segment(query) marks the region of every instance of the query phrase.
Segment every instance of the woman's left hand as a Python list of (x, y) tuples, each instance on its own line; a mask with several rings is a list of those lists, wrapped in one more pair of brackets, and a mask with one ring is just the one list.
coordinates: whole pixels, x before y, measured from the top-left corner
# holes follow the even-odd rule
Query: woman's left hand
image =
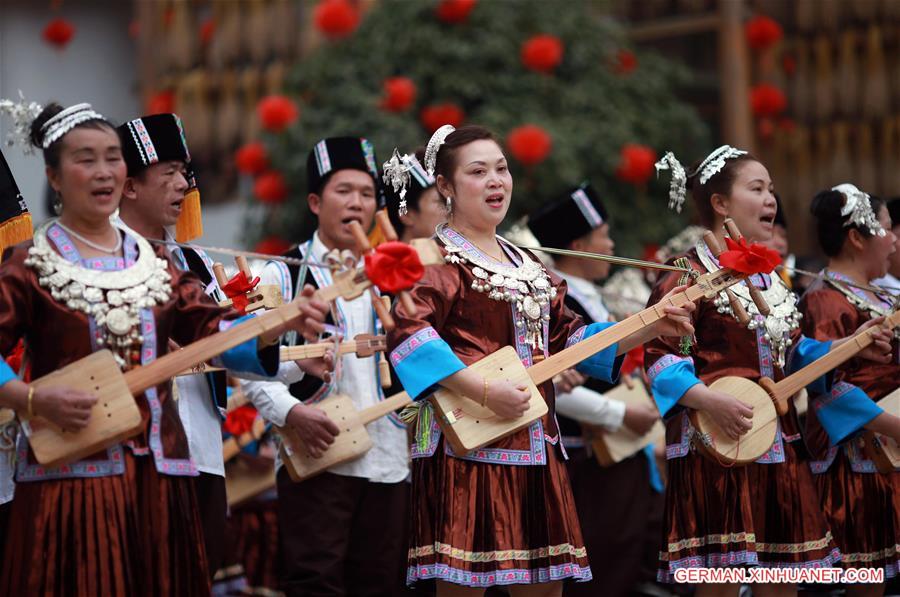
[(873, 341), (870, 345), (860, 351), (859, 357), (875, 362), (885, 364), (890, 363), (892, 356), (892, 345), (893, 335), (892, 331), (883, 327), (885, 317), (879, 317), (866, 322), (860, 326), (854, 336), (864, 332), (870, 328), (874, 328), (871, 332), (871, 337)]
[(685, 291), (687, 287), (683, 285), (674, 288), (663, 297), (658, 304), (665, 305), (663, 308), (665, 316), (659, 320), (654, 326), (658, 336), (674, 336), (678, 337), (690, 335), (694, 334), (694, 327), (692, 323), (692, 313), (696, 310), (696, 306), (693, 302), (689, 302), (679, 307), (666, 304), (668, 299), (677, 294)]

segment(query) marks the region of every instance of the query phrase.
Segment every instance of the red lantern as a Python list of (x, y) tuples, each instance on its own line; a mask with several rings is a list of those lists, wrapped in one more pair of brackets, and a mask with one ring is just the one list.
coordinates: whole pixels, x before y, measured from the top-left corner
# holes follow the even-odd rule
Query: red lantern
[(257, 113), (260, 121), (263, 127), (270, 132), (279, 133), (283, 131), (297, 119), (298, 115), (298, 109), (296, 104), (290, 99), (281, 95), (271, 95), (261, 99), (257, 106)]
[(211, 42), (215, 33), (216, 23), (214, 19), (210, 18), (204, 21), (200, 26), (199, 35), (202, 45), (206, 46)]
[(254, 251), (260, 253), (275, 255), (280, 255), (284, 253), (289, 249), (291, 245), (288, 241), (276, 236), (269, 236), (259, 241), (255, 246)]
[(654, 172), (654, 165), (657, 159), (656, 151), (645, 145), (628, 143), (620, 149), (620, 160), (615, 172), (616, 177), (620, 180), (636, 185), (641, 185), (646, 183)]
[(620, 50), (616, 55), (614, 67), (614, 71), (619, 74), (624, 75), (631, 73), (637, 68), (638, 64), (637, 58), (633, 52), (629, 50)]
[(532, 37), (523, 44), (521, 50), (521, 59), (524, 65), (531, 70), (547, 73), (551, 72), (559, 65), (562, 60), (564, 49), (563, 45), (559, 38), (555, 36), (547, 34), (540, 34)]
[(55, 18), (43, 29), (43, 38), (49, 43), (61, 50), (70, 42), (74, 35), (76, 29), (67, 20), (60, 18)]
[(470, 13), (478, 0), (442, 0), (438, 5), (435, 10), (437, 18), (441, 21), (450, 24), (456, 24), (466, 21)]
[(760, 117), (768, 117), (777, 116), (787, 108), (787, 99), (783, 92), (777, 87), (768, 83), (761, 83), (751, 89), (751, 108), (755, 116)]
[(235, 154), (235, 163), (238, 170), (242, 173), (248, 175), (258, 175), (265, 171), (269, 165), (268, 155), (265, 146), (260, 142), (254, 142), (243, 145)]
[(775, 126), (774, 121), (769, 117), (758, 119), (757, 126), (757, 134), (760, 140), (765, 141), (771, 140), (775, 131)]
[(260, 202), (267, 204), (278, 204), (283, 202), (288, 196), (288, 189), (283, 175), (279, 172), (274, 170), (270, 170), (259, 175), (254, 182), (254, 193)]
[(462, 110), (456, 105), (452, 103), (444, 103), (428, 106), (423, 108), (420, 114), (420, 120), (425, 129), (430, 133), (432, 133), (445, 124), (449, 124), (457, 128), (463, 121), (465, 116)]
[(783, 38), (783, 30), (779, 23), (773, 19), (764, 15), (757, 15), (746, 23), (745, 32), (748, 45), (754, 50), (761, 51), (771, 47)]
[(797, 66), (797, 62), (795, 57), (790, 54), (785, 54), (782, 59), (782, 66), (784, 71), (786, 75), (791, 76), (795, 74)]
[(410, 79), (406, 77), (393, 77), (385, 80), (383, 86), (385, 94), (380, 105), (383, 109), (393, 112), (403, 112), (411, 108), (415, 100), (417, 90), (414, 82)]
[(146, 107), (146, 113), (149, 115), (156, 114), (175, 113), (175, 96), (174, 92), (170, 90), (167, 90), (156, 93), (148, 99)]
[(506, 144), (513, 156), (525, 166), (533, 166), (545, 160), (552, 148), (552, 138), (544, 129), (536, 125), (530, 124), (518, 127), (510, 132), (506, 140)]
[(316, 7), (314, 11), (314, 22), (318, 30), (331, 39), (337, 39), (348, 36), (359, 26), (360, 16), (358, 11), (348, 0), (322, 0)]

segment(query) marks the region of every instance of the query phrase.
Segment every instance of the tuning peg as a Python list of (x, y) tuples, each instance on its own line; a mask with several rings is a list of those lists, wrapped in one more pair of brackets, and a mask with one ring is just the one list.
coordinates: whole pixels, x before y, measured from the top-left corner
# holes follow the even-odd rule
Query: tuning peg
[[(767, 316), (770, 314), (771, 310), (760, 290), (748, 280), (745, 283), (749, 290), (750, 295), (760, 314)], [(734, 221), (729, 218), (724, 221), (725, 228), (732, 239), (738, 242), (743, 238), (741, 233)]]
[(246, 257), (242, 255), (235, 256), (236, 265), (238, 270), (246, 276), (247, 280), (252, 280), (252, 273), (249, 267)]
[[(384, 237), (389, 241), (398, 241), (398, 236), (394, 228), (386, 211), (380, 211), (375, 214), (376, 221), (381, 230)], [(406, 313), (411, 314), (415, 313), (415, 306), (408, 291), (400, 291), (398, 298), (402, 305)]]
[(228, 282), (223, 264), (218, 262), (213, 264), (213, 272), (217, 282), (219, 288), (223, 288)]
[(703, 235), (703, 239), (712, 254), (717, 257), (723, 252), (721, 246), (720, 246), (716, 237), (711, 231), (706, 231)]
[[(390, 367), (384, 351), (379, 352), (379, 373), (381, 385), (384, 389), (390, 388), (392, 384), (390, 372)], [(382, 304), (388, 309), (390, 308), (390, 299), (387, 297), (381, 297)]]
[[(381, 321), (384, 328), (388, 331), (394, 329), (395, 323), (389, 311), (381, 301), (379, 296), (375, 292), (373, 288), (369, 288), (370, 295), (372, 300), (372, 305)], [(364, 231), (358, 222), (354, 221), (350, 223), (351, 231), (356, 241), (359, 250), (361, 254), (365, 254), (373, 250)]]
[(746, 310), (738, 298), (730, 289), (726, 289), (725, 292), (727, 296), (733, 312), (738, 320), (743, 325), (750, 323), (750, 317)]

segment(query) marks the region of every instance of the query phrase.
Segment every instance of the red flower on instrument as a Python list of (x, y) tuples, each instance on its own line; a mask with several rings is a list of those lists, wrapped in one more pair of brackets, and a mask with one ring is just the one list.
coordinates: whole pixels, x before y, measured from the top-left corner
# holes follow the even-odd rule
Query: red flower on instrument
[(464, 22), (468, 17), (469, 14), (475, 6), (477, 0), (442, 0), (435, 10), (437, 18), (443, 22), (452, 24)]
[(386, 79), (383, 84), (384, 96), (380, 104), (381, 109), (393, 112), (403, 112), (411, 108), (415, 100), (417, 91), (415, 83), (410, 79), (406, 77), (399, 76)]
[(314, 8), (314, 21), (318, 30), (331, 39), (337, 39), (348, 36), (356, 29), (360, 21), (360, 15), (358, 9), (347, 0), (323, 0)]
[(236, 275), (229, 280), (222, 288), (226, 296), (232, 300), (232, 304), (235, 309), (241, 313), (244, 313), (249, 301), (246, 294), (254, 289), (261, 279), (257, 276), (252, 280), (248, 280), (246, 276), (243, 272), (239, 271)]
[(254, 422), (257, 416), (257, 411), (252, 404), (245, 404), (228, 413), (223, 425), (224, 430), (231, 435), (237, 437), (252, 430)]
[(75, 33), (75, 28), (71, 23), (64, 19), (60, 18), (56, 18), (49, 23), (43, 30), (43, 36), (46, 41), (61, 50), (71, 41)]
[(564, 51), (563, 43), (558, 37), (548, 34), (534, 35), (521, 46), (521, 60), (528, 69), (539, 72), (550, 73), (561, 63)]
[(514, 157), (525, 166), (533, 166), (545, 160), (552, 149), (552, 138), (543, 128), (532, 124), (526, 124), (512, 130), (507, 137), (506, 143)]
[(726, 237), (725, 241), (728, 249), (721, 254), (718, 259), (721, 265), (738, 272), (746, 274), (771, 273), (782, 261), (780, 256), (777, 252), (757, 243), (748, 244), (745, 238), (741, 238), (738, 243), (730, 238)]
[(383, 292), (394, 294), (400, 291), (410, 289), (424, 274), (424, 268), (415, 250), (409, 245), (395, 241), (390, 241), (378, 245), (372, 252), (365, 255), (365, 271), (369, 280)]

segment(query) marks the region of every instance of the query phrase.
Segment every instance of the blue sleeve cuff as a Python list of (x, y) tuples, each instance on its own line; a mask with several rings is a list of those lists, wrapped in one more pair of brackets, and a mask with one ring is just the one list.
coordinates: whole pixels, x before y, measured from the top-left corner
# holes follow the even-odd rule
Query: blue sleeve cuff
[(866, 393), (854, 385), (843, 382), (837, 382), (830, 393), (819, 396), (813, 399), (812, 406), (820, 423), (826, 432), (832, 445), (837, 445), (846, 440), (883, 412), (883, 409), (870, 399)]
[[(617, 357), (618, 347), (616, 343), (593, 355), (576, 366), (576, 370), (585, 375), (610, 383), (615, 383), (619, 376), (619, 372), (625, 356)], [(566, 348), (596, 334), (615, 324), (607, 322), (598, 322), (579, 328), (567, 341)]]
[(655, 446), (652, 444), (648, 444), (643, 450), (648, 462), (649, 481), (651, 486), (656, 493), (663, 493), (665, 488), (658, 466), (655, 453)]
[[(832, 341), (819, 341), (802, 335), (800, 340), (789, 354), (786, 362), (785, 373), (789, 375), (803, 368), (828, 353), (831, 348)], [(807, 386), (808, 391), (814, 394), (828, 394), (832, 391), (833, 381), (833, 371), (829, 371)]]
[(2, 386), (9, 381), (17, 378), (16, 374), (9, 366), (4, 359), (0, 358), (0, 386)]
[[(276, 344), (260, 348), (258, 344), (258, 338), (255, 337), (222, 353), (216, 360), (225, 368), (236, 373), (249, 373), (264, 377), (272, 377), (277, 374), (280, 360), (280, 346)], [(256, 316), (252, 314), (233, 320), (220, 322), (220, 329), (223, 330)]]
[(693, 360), (688, 357), (681, 357), (671, 354), (666, 354), (655, 362), (648, 370), (652, 393), (662, 417), (666, 418), (676, 414), (676, 409), (679, 401), (690, 388), (702, 382), (695, 374)]
[(426, 327), (407, 338), (391, 352), (390, 359), (396, 373), (405, 390), (413, 400), (420, 400), (427, 397), (436, 390), (440, 381), (461, 370), (466, 368), (460, 359), (454, 354), (449, 346), (432, 327)]

